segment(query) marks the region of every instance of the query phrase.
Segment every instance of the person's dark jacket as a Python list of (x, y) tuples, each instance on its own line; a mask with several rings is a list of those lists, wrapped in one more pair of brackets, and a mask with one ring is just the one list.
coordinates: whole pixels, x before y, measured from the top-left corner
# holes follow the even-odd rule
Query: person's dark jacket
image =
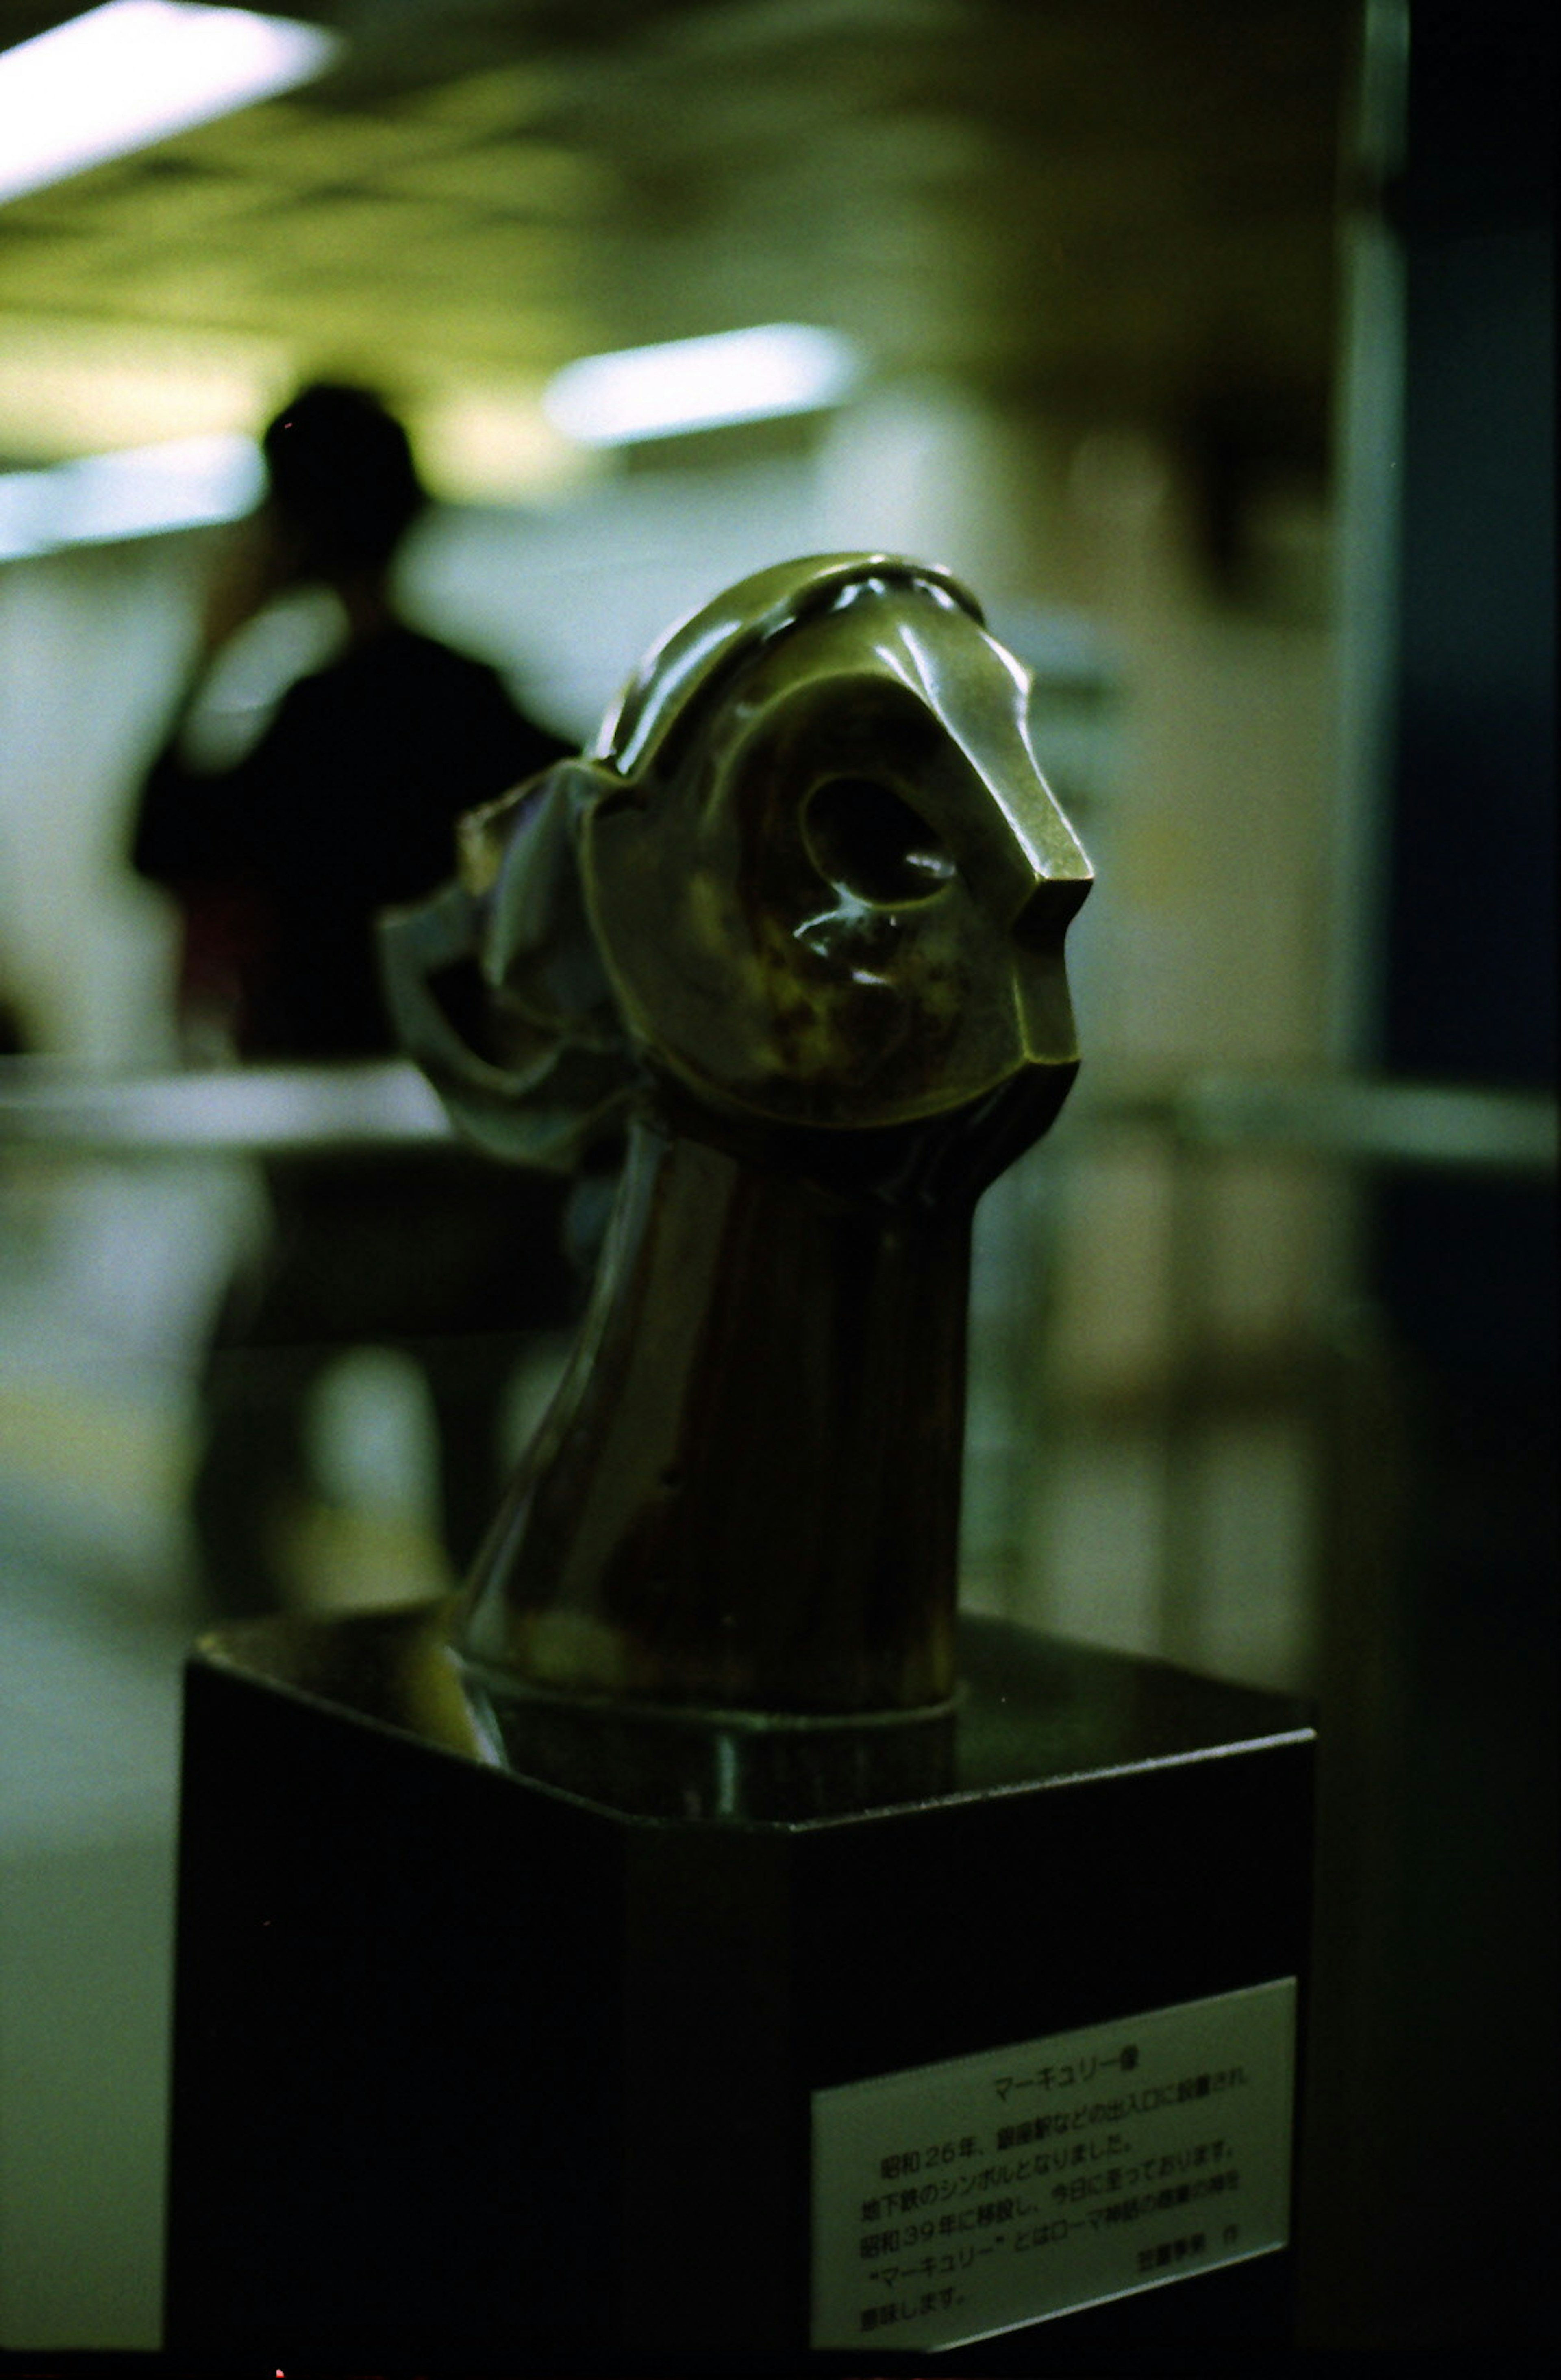
[(146, 779), (131, 854), (134, 868), (175, 892), (185, 913), (185, 995), (213, 993), (229, 1012), (238, 1050), (246, 1058), (306, 1060), (389, 1053), (394, 1042), (379, 989), (372, 922), (378, 909), (421, 896), (454, 873), (456, 819), (548, 766), (569, 747), (518, 711), (492, 669), (397, 624), (350, 648), (338, 661), (291, 686), (260, 740), (236, 765), (213, 775), (188, 767), (171, 742)]

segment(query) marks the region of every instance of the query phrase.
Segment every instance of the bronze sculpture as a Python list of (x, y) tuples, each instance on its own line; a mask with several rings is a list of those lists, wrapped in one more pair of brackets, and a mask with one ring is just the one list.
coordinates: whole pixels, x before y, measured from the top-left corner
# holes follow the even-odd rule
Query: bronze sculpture
[[(222, 1632), (189, 1664), (185, 1738), (169, 2263), (170, 2336), (195, 2369), (231, 2363), (259, 2342), (333, 2368), (371, 2332), (389, 2358), (486, 2369), (836, 2368), (888, 2346), (954, 2350), (1074, 2313), (1128, 2353), (1189, 2303), (1182, 2335), (1284, 2336), (1297, 2016), (1307, 1971), (1311, 1731), (1293, 1704), (978, 1615), (954, 1613), (968, 1240), (979, 1192), (1055, 1115), (1076, 1069), (1061, 950), (1090, 871), (1029, 750), (1025, 683), (954, 581), (884, 556), (841, 556), (764, 573), (673, 633), (643, 668), (594, 747), (469, 823), (458, 882), (386, 934), (404, 1027), (451, 1104), (485, 1140), (562, 1168), (628, 1116), (629, 1150), (591, 1309), (561, 1390), (457, 1602)], [(1222, 2215), (1169, 2256), (1162, 2199), (1109, 2161), (1127, 2086), (1159, 2161), (1213, 2170)], [(973, 2240), (926, 2291), (882, 2188), (932, 2160)], [(1079, 2220), (993, 2155), (1075, 2119), (1114, 2224)], [(1116, 2301), (1175, 2279), (1161, 2323), (1097, 2328)], [(487, 1000), (442, 975), (479, 959)], [(408, 2008), (461, 2010), (459, 2023), (408, 2023)]]
[[(387, 978), (404, 1037), (467, 1130), (501, 1154), (560, 1167), (626, 1119), (629, 1151), (589, 1315), (559, 1395), (515, 1478), (469, 1582), (456, 1641), (470, 1676), (502, 1699), (804, 1722), (939, 1712), (952, 1695), (970, 1221), (981, 1190), (1053, 1122), (1078, 1067), (1062, 944), (1091, 874), (1030, 748), (1026, 672), (986, 634), (976, 601), (946, 573), (883, 555), (841, 555), (782, 565), (738, 586), (668, 635), (641, 665), (591, 749), (463, 824), (458, 880), (426, 906), (385, 921)], [(481, 965), (499, 1056), (482, 1056), (450, 1026), (436, 996), (440, 970), (465, 957)]]

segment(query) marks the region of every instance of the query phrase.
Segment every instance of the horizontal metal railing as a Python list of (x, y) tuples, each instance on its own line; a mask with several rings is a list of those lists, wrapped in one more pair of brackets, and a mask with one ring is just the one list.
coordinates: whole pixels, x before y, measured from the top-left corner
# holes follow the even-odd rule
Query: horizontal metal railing
[(59, 1155), (108, 1158), (202, 1154), (275, 1155), (385, 1150), (452, 1141), (456, 1135), (438, 1099), (423, 1075), (408, 1061), (308, 1066), (261, 1066), (134, 1076), (99, 1075), (23, 1059), (0, 1062), (0, 1148), (20, 1147)]
[(1213, 1152), (1288, 1151), (1360, 1166), (1429, 1168), (1545, 1178), (1556, 1169), (1557, 1117), (1555, 1099), (1529, 1090), (1297, 1071), (1289, 1075), (1247, 1075), (1223, 1072), (1196, 1073), (1169, 1085), (1134, 1085), (1105, 1073), (1097, 1089), (1082, 1075), (1077, 1103), (1080, 1120), (1158, 1131), (1186, 1148)]
[[(437, 1145), (456, 1135), (421, 1072), (406, 1061), (278, 1067), (274, 1065), (118, 1077), (27, 1058), (0, 1061), (0, 1147), (106, 1159), (201, 1154), (308, 1155)], [(1204, 1072), (1172, 1081), (1129, 1077), (1104, 1066), (1086, 1070), (1064, 1119), (1068, 1136), (1103, 1128), (1136, 1128), (1165, 1135), (1181, 1147), (1213, 1151), (1292, 1151), (1359, 1166), (1422, 1167), (1545, 1178), (1556, 1171), (1557, 1123), (1555, 1099), (1531, 1091), (1318, 1074), (1256, 1075)]]

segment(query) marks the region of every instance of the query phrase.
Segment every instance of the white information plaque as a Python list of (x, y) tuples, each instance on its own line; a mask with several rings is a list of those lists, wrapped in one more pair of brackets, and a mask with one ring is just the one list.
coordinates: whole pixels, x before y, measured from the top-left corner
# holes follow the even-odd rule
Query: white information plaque
[(812, 2095), (812, 2344), (817, 2348), (938, 2348), (961, 2344), (1285, 2246), (1288, 2233), (1297, 1994), (1291, 1977), (1101, 2025), (821, 2091)]

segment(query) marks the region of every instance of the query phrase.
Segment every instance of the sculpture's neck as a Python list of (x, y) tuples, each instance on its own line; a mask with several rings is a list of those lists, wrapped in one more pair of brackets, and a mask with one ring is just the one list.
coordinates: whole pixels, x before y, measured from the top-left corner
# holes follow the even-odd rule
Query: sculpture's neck
[(689, 1137), (638, 1124), (592, 1305), (565, 1385), (500, 1513), (473, 1576), (463, 1647), (475, 1661), (545, 1688), (734, 1709), (827, 1713), (927, 1707), (952, 1692), (970, 1215), (965, 1201), (933, 1216), (832, 1194)]

